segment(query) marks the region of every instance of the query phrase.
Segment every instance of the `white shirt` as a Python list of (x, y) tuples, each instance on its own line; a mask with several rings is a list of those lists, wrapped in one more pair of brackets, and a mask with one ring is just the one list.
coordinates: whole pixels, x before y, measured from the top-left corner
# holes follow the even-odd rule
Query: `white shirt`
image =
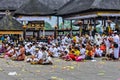
[(47, 59), (48, 55), (48, 52), (46, 51), (41, 51), (43, 55), (42, 56), (43, 61), (44, 60)]
[(104, 40), (106, 47), (110, 47), (110, 43), (108, 39), (106, 40)]
[(36, 51), (34, 56), (36, 57), (36, 58), (40, 60), (41, 58), (42, 60), (43, 55), (41, 51), (40, 50), (37, 54)]
[(80, 48), (80, 54), (85, 55), (86, 50), (84, 49), (86, 48), (82, 48), (81, 50)]
[(28, 52), (32, 54), (34, 53), (34, 51), (32, 47), (31, 48), (27, 48), (26, 50), (27, 54)]
[(113, 49), (111, 49), (113, 48), (109, 49), (109, 54), (112, 54), (113, 53)]
[(79, 42), (79, 38), (80, 37), (76, 36), (76, 42)]
[(113, 38), (114, 42), (117, 42), (115, 43), (119, 44), (119, 36), (117, 35), (116, 34)]
[(10, 53), (14, 53), (14, 49), (11, 49), (7, 52)]

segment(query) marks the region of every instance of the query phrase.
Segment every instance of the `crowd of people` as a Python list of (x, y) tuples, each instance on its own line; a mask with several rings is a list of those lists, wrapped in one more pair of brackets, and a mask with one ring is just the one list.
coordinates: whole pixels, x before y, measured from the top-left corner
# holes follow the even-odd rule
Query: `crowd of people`
[(30, 62), (32, 64), (43, 64), (41, 65), (49, 64), (53, 64), (53, 62), (52, 58), (58, 58), (62, 59), (66, 61), (75, 61), (80, 62), (86, 60), (95, 60), (95, 57), (104, 57), (101, 59), (106, 60), (112, 60), (117, 61), (119, 60), (120, 46), (120, 36), (117, 31), (113, 31), (115, 32), (112, 34), (107, 35), (103, 34), (102, 35), (97, 33), (96, 32), (95, 36), (89, 35), (86, 34), (81, 36), (77, 35), (70, 37), (70, 35), (68, 35), (58, 36), (57, 39), (54, 39), (50, 37), (48, 38), (48, 42), (27, 42), (23, 41), (23, 42), (17, 44), (17, 43), (12, 42), (10, 38), (6, 37), (8, 38), (8, 41), (4, 41), (3, 39), (1, 46), (0, 47), (0, 52), (3, 57), (7, 59), (11, 59), (17, 61), (22, 61), (26, 60), (26, 62)]

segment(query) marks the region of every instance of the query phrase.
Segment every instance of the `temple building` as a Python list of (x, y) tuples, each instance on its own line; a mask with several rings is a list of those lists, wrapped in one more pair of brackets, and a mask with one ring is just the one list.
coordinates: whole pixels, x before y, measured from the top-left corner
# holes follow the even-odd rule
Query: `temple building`
[[(26, 35), (31, 35), (38, 38), (41, 36), (45, 36), (47, 32), (48, 31), (48, 34), (52, 35), (56, 32), (58, 36), (61, 32), (63, 33), (61, 34), (70, 32), (71, 36), (73, 33), (73, 31), (76, 32), (81, 32), (79, 33), (85, 32), (94, 31), (97, 25), (98, 25), (98, 21), (99, 19), (102, 23), (102, 27), (106, 30), (106, 27), (111, 26), (112, 21), (113, 22), (117, 25), (114, 26), (118, 26), (115, 29), (119, 30), (119, 26), (120, 10), (120, 0), (115, 0), (117, 1), (111, 0), (8, 0), (1, 0), (0, 3), (0, 19), (2, 19), (4, 15), (5, 17), (7, 11), (11, 12), (11, 16), (22, 24), (23, 24), (22, 29), (23, 27), (24, 39)], [(73, 30), (73, 26), (76, 20), (79, 22), (81, 21), (80, 25), (77, 25), (80, 27), (79, 30)], [(66, 21), (70, 21), (68, 23), (64, 22)], [(49, 30), (46, 30), (47, 27)], [(82, 31), (82, 30), (86, 30), (87, 31)], [(45, 30), (47, 31), (45, 33)], [(68, 25), (65, 24), (70, 24)], [(99, 30), (98, 28), (97, 30)]]
[(71, 20), (69, 21), (75, 20), (79, 20), (83, 22), (83, 23), (82, 27), (85, 28), (85, 25), (84, 24), (86, 20), (88, 22), (88, 26), (86, 27), (90, 27), (90, 26), (93, 21), (94, 25), (94, 29), (96, 26), (96, 21), (101, 20), (102, 22), (102, 26), (100, 26), (106, 28), (106, 27), (111, 25), (112, 22), (116, 23), (117, 25), (120, 17), (120, 0), (112, 1), (114, 0), (72, 0), (69, 2), (60, 9), (59, 8), (58, 15), (62, 16), (65, 20)]

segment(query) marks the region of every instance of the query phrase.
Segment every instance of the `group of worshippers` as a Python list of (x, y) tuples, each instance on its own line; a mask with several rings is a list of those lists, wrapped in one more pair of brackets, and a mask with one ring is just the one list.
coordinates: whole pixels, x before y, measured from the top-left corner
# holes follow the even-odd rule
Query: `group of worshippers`
[(104, 60), (115, 60), (115, 61), (119, 60), (120, 46), (120, 37), (118, 33), (119, 32), (114, 31), (114, 33), (110, 35), (104, 35), (106, 34), (101, 35), (97, 33), (96, 32), (95, 36), (87, 35), (87, 34), (80, 36), (76, 35), (71, 38), (70, 35), (67, 35), (59, 36), (55, 39), (49, 40), (49, 42), (24, 42), (20, 44), (17, 44), (17, 46), (13, 45), (15, 44), (11, 42), (9, 43), (7, 43), (3, 41), (0, 47), (0, 53), (5, 56), (2, 56), (7, 59), (9, 59), (7, 58), (17, 61), (22, 61), (26, 60), (26, 61), (31, 63), (32, 64), (51, 64), (49, 65), (53, 64), (53, 62), (52, 58), (58, 58), (62, 59), (66, 61), (75, 61), (80, 62), (86, 60), (94, 60), (96, 56), (97, 57), (105, 57)]
[[(101, 35), (97, 33), (96, 32), (95, 36), (89, 35), (84, 35), (80, 36), (80, 37), (76, 35), (71, 38), (70, 37), (66, 35), (67, 36), (62, 36), (60, 40), (61, 40), (61, 44), (62, 45), (60, 46), (56, 47), (58, 48), (58, 52), (61, 52), (59, 53), (61, 58), (67, 60), (67, 61), (71, 60), (76, 61), (93, 60), (96, 58), (94, 57), (104, 57), (101, 59), (105, 60), (103, 59), (108, 60), (112, 60), (117, 61), (119, 60), (120, 52), (120, 36), (117, 31), (113, 31), (115, 32), (112, 34), (107, 35), (103, 34)], [(61, 47), (62, 46), (63, 48), (61, 49)], [(61, 51), (61, 50), (63, 49), (63, 51)]]
[(44, 46), (46, 45), (41, 44), (37, 45), (39, 44), (34, 42), (35, 43), (28, 42), (27, 44), (26, 42), (24, 43), (18, 44), (17, 48), (16, 46), (13, 45), (15, 44), (5, 43), (3, 41), (0, 49), (2, 57), (6, 59), (11, 59), (15, 61), (22, 61), (26, 60), (26, 61), (31, 63), (32, 64), (39, 64), (46, 65), (44, 64), (50, 65), (48, 64), (52, 65), (53, 63), (52, 59), (49, 53), (48, 52), (46, 47)]

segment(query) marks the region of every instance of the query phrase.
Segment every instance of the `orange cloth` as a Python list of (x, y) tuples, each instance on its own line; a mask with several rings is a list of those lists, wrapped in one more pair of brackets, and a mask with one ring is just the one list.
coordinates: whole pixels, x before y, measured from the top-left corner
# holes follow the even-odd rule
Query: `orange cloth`
[(24, 60), (25, 58), (25, 48), (24, 47), (20, 49), (20, 54), (17, 58), (18, 61)]
[(105, 51), (106, 50), (106, 46), (104, 45), (100, 45), (100, 50)]
[(88, 50), (86, 51), (88, 56), (93, 56), (94, 54), (94, 52), (92, 50)]

